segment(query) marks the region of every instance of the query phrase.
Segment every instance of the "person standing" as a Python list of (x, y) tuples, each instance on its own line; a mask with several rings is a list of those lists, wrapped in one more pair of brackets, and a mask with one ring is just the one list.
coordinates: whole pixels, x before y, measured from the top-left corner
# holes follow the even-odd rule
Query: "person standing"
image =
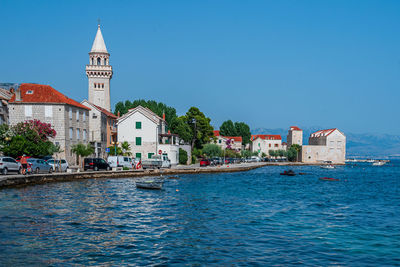
[(24, 174), (26, 174), (27, 166), (27, 159), (25, 154), (23, 154), (23, 156), (21, 158), (20, 162), (22, 166), (22, 174), (26, 175)]

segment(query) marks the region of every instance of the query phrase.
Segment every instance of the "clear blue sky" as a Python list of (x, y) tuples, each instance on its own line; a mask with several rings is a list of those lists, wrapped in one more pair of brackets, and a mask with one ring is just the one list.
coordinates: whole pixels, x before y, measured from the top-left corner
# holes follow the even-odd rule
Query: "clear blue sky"
[(232, 1), (11, 1), (0, 0), (1, 23), (0, 28), (0, 82), (31, 82), (48, 84), (70, 97), (80, 101), (87, 98), (87, 80), (84, 69), (97, 27), (97, 19), (101, 18), (102, 30), (114, 70), (111, 86), (112, 107), (120, 100), (151, 99), (164, 102), (176, 108), (179, 114), (184, 114), (190, 106), (197, 106), (212, 119), (212, 124), (218, 127), (224, 120), (245, 121), (253, 128), (286, 128), (293, 124), (302, 127), (319, 126), (328, 128), (337, 127), (346, 132), (367, 132), (400, 134), (399, 104), (400, 94), (400, 1)]

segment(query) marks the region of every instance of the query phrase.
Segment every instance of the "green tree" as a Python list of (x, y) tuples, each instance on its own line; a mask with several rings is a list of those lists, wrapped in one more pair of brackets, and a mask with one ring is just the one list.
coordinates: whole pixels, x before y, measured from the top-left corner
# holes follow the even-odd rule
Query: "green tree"
[(208, 157), (217, 157), (221, 156), (222, 152), (222, 148), (215, 144), (205, 144), (202, 150), (202, 153)]
[(191, 107), (186, 114), (183, 119), (190, 129), (190, 133), (191, 137), (190, 140), (192, 152), (195, 147), (198, 149), (201, 149), (203, 145), (209, 142), (214, 135), (213, 128), (210, 123), (211, 119), (207, 117), (196, 107)]
[(274, 150), (269, 150), (268, 152), (270, 157), (276, 157), (277, 155), (276, 151)]
[(242, 150), (241, 153), (241, 157), (248, 158), (252, 156), (252, 152), (249, 150)]
[(123, 152), (121, 147), (119, 146), (118, 145), (115, 150), (115, 147), (116, 146), (110, 146), (108, 147), (110, 152), (108, 152), (109, 157), (110, 156), (123, 155)]
[(81, 143), (79, 143), (77, 144), (72, 146), (71, 149), (72, 153), (76, 154), (77, 158), (76, 159), (77, 165), (80, 166), (80, 157), (86, 157), (94, 153), (94, 148), (89, 144), (85, 145)]
[(296, 161), (297, 163), (299, 156), (300, 151), (301, 153), (302, 148), (301, 146), (297, 144), (292, 144), (290, 148), (292, 148), (296, 150)]
[(177, 117), (172, 120), (170, 127), (172, 133), (178, 134), (180, 138), (186, 142), (190, 142), (192, 139), (193, 134), (191, 129), (189, 125), (186, 120), (186, 117), (184, 116), (180, 116), (182, 117)]
[(227, 120), (222, 123), (220, 127), (220, 134), (223, 136), (238, 136), (235, 125), (234, 124), (231, 120)]
[(179, 149), (179, 164), (186, 165), (187, 163), (188, 157), (187, 153), (184, 149), (180, 148)]
[(264, 158), (267, 156), (266, 153), (262, 152), (261, 157)]
[(236, 135), (239, 136), (241, 136), (243, 141), (242, 140), (243, 145), (250, 143), (251, 135), (250, 128), (246, 123), (242, 122), (235, 122)]

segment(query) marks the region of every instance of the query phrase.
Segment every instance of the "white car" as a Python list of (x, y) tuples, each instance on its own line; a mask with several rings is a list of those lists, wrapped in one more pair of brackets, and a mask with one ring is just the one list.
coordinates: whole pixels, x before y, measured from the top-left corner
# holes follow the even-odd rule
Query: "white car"
[(1, 156), (3, 157), (0, 157), (0, 172), (4, 175), (8, 174), (8, 172), (12, 171), (14, 172), (21, 173), (21, 168), (22, 170), (21, 164), (18, 162), (13, 158), (5, 156)]
[(69, 167), (68, 163), (65, 159), (57, 160), (53, 159), (49, 159), (48, 161), (47, 159), (47, 163), (52, 166), (53, 170), (53, 171), (57, 172), (61, 169), (62, 172), (66, 172)]
[(118, 167), (125, 167), (131, 169), (133, 168), (132, 160), (130, 157), (124, 156), (109, 156), (107, 160), (108, 164), (113, 168)]

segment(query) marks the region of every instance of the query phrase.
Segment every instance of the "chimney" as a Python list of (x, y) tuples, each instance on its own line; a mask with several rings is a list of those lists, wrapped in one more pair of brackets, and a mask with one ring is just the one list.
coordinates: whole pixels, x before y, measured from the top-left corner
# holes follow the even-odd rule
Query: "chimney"
[(165, 120), (165, 113), (163, 111), (163, 120)]
[(21, 97), (21, 91), (19, 86), (16, 90), (15, 95), (16, 95), (15, 100), (16, 101), (21, 101), (22, 100)]

